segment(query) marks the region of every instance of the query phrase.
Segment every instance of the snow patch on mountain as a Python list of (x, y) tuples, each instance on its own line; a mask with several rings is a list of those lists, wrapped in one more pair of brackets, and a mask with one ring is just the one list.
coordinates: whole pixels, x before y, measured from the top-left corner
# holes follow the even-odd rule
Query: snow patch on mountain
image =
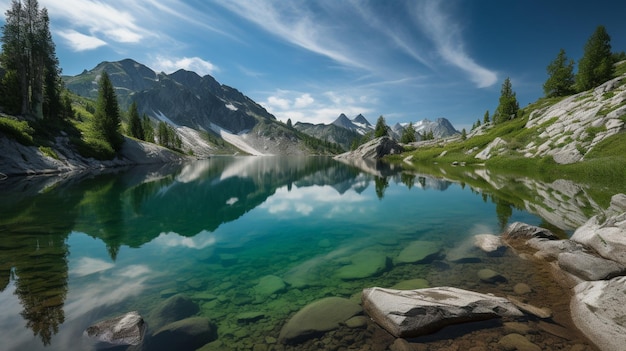
[(262, 152), (258, 150), (251, 145), (246, 141), (248, 134), (247, 130), (238, 134), (231, 133), (231, 132), (215, 124), (211, 123), (210, 125), (211, 129), (217, 133), (227, 142), (231, 144), (241, 150), (251, 155), (260, 156), (269, 155)]

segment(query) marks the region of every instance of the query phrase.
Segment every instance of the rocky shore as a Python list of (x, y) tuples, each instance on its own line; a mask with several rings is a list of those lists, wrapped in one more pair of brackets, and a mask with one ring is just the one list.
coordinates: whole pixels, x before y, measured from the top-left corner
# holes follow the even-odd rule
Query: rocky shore
[(78, 153), (70, 142), (69, 138), (65, 136), (57, 137), (51, 149), (56, 153), (56, 157), (52, 157), (35, 146), (25, 146), (12, 139), (6, 137), (0, 134), (0, 150), (5, 150), (0, 155), (0, 174), (9, 177), (13, 176), (36, 175), (65, 173), (146, 164), (184, 162), (188, 157), (157, 145), (140, 141), (126, 137), (119, 156), (112, 160), (102, 161), (91, 158), (85, 158)]

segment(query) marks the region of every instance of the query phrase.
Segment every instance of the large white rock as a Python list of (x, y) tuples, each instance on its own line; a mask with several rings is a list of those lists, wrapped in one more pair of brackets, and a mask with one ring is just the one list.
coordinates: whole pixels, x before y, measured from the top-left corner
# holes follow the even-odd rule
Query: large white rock
[(626, 343), (626, 277), (619, 277), (608, 281), (597, 281), (580, 283), (575, 287), (570, 306), (574, 323), (599, 349), (608, 351), (623, 350)]
[(433, 332), (447, 325), (507, 316), (512, 317), (519, 317), (523, 315), (511, 302), (504, 298), (451, 287), (441, 287), (411, 290), (398, 290), (375, 287), (363, 289), (362, 302), (364, 311), (377, 323), (393, 335), (397, 337), (415, 337)]
[(603, 222), (599, 216), (593, 217), (581, 227), (576, 230), (571, 239), (594, 249), (597, 253), (603, 257), (620, 263), (626, 266), (626, 212), (610, 217)]

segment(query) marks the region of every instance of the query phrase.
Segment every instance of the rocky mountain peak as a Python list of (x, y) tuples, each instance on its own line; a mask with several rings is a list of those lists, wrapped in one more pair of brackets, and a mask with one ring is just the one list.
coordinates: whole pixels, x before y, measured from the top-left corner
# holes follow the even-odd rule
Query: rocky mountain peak
[(361, 124), (367, 126), (371, 126), (370, 122), (361, 114), (358, 114), (351, 122)]

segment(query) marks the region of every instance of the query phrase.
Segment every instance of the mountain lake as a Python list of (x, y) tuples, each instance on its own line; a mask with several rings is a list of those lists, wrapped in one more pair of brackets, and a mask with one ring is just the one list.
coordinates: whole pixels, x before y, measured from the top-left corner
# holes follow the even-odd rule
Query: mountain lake
[[(495, 175), (482, 168), (458, 167), (460, 176), (444, 178), (445, 170), (415, 174), (390, 165), (374, 164), (358, 168), (323, 157), (294, 158), (278, 157), (216, 157), (187, 164), (147, 166), (82, 174), (23, 178), (15, 177), (0, 181), (0, 341), (2, 350), (93, 350), (105, 347), (84, 335), (85, 329), (96, 322), (137, 310), (147, 322), (143, 349), (159, 349), (148, 341), (157, 328), (163, 325), (163, 305), (174, 297), (184, 297), (192, 315), (210, 318), (218, 334), (200, 350), (388, 350), (395, 339), (362, 313), (349, 322), (285, 345), (280, 338), (281, 330), (295, 313), (311, 303), (327, 297), (340, 297), (359, 303), (361, 290), (370, 287), (412, 288), (450, 286), (501, 296), (514, 295), (538, 307), (549, 307), (554, 315), (548, 320), (528, 318), (515, 321), (496, 320), (463, 324), (410, 340), (424, 350), (491, 350), (505, 334), (522, 333), (545, 350), (595, 349), (570, 321), (568, 291), (557, 283), (546, 266), (521, 258), (510, 248), (495, 257), (484, 254), (471, 246), (474, 234), (499, 234), (506, 225), (518, 221), (546, 227), (565, 238), (602, 207), (588, 196), (584, 186), (563, 180), (550, 183)], [(416, 263), (398, 262), (399, 253), (416, 241), (436, 246), (435, 253)], [(503, 276), (496, 282), (483, 282), (476, 274), (487, 267)], [(142, 346), (113, 348), (139, 350)], [(520, 292), (516, 287), (525, 286), (527, 291)]]

